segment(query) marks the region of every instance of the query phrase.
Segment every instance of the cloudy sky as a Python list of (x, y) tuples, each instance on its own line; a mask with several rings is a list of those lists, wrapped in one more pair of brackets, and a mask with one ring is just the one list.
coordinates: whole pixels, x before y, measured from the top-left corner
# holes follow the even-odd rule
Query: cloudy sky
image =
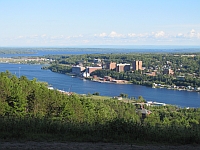
[(7, 46), (55, 46), (106, 45), (177, 45), (200, 46), (200, 0), (0, 0), (0, 47)]

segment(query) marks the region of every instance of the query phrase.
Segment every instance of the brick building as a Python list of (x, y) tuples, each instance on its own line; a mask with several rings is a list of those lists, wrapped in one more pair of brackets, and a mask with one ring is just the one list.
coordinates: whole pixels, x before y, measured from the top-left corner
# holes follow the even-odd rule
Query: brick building
[(103, 68), (101, 67), (88, 67), (87, 69), (86, 67), (86, 72), (90, 74), (91, 73), (96, 70), (101, 70)]
[(116, 63), (114, 62), (110, 62), (106, 64), (106, 69), (112, 70), (116, 69)]
[(117, 64), (116, 67), (116, 71), (119, 72), (123, 72), (130, 71), (130, 64)]
[(137, 70), (142, 70), (142, 61), (135, 61), (132, 63), (132, 67), (134, 71)]

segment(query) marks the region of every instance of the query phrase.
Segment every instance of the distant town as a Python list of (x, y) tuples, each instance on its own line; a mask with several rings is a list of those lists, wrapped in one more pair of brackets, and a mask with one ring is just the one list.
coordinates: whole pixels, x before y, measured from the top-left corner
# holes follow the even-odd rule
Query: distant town
[[(104, 64), (100, 63), (103, 61), (100, 59), (94, 59), (92, 67), (83, 67), (83, 63), (82, 62), (78, 62), (77, 66), (72, 66), (72, 73), (76, 76), (85, 77), (83, 78), (89, 79), (93, 81), (109, 83), (127, 84), (131, 82), (124, 80), (118, 80), (110, 76), (99, 77), (93, 73), (97, 70), (111, 70), (119, 73), (124, 72), (130, 72), (134, 73), (135, 72), (139, 72), (144, 75), (148, 76), (155, 77), (158, 75), (168, 76), (173, 78), (177, 80), (178, 81), (185, 81), (185, 75), (175, 75), (175, 72), (177, 72), (181, 70), (182, 64), (179, 69), (173, 70), (172, 67), (172, 62), (166, 60), (166, 64), (162, 66), (162, 71), (156, 66), (145, 68), (147, 67), (143, 67), (143, 62), (140, 60), (133, 61), (131, 64), (123, 63), (109, 62)], [(175, 84), (169, 85), (158, 83), (153, 83), (151, 88), (164, 88), (176, 90), (180, 90), (195, 91), (199, 92), (200, 91), (200, 87), (195, 87), (188, 85), (189, 86), (179, 85), (173, 85)], [(196, 79), (199, 80), (200, 78), (197, 73), (193, 73), (191, 74), (187, 73), (186, 75)], [(181, 57), (190, 57), (194, 59), (195, 55), (181, 55)], [(179, 55), (174, 55), (177, 56)]]

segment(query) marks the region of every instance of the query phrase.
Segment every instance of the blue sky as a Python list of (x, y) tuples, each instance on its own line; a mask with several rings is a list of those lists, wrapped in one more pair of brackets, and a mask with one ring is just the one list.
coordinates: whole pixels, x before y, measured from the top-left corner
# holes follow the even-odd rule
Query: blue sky
[(175, 45), (200, 46), (200, 0), (33, 0), (0, 0), (0, 47), (7, 46), (73, 46), (112, 45)]

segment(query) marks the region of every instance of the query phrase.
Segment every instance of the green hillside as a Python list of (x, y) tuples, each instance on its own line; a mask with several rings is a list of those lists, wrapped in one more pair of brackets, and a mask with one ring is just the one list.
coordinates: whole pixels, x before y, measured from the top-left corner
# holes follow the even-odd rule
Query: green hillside
[(130, 102), (125, 102), (107, 97), (103, 98), (97, 96), (91, 97), (75, 94), (67, 95), (56, 90), (50, 90), (45, 83), (39, 82), (35, 79), (29, 80), (24, 76), (18, 78), (7, 71), (7, 72), (0, 72), (0, 139), (4, 140), (11, 139), (34, 140), (50, 140), (73, 141), (106, 142), (120, 142), (133, 143), (138, 142), (179, 143), (183, 144), (190, 143), (200, 143), (200, 108), (192, 108), (188, 109), (184, 108), (178, 108), (174, 106), (147, 107), (145, 108), (153, 112), (145, 117), (140, 113), (137, 112), (137, 107)]

